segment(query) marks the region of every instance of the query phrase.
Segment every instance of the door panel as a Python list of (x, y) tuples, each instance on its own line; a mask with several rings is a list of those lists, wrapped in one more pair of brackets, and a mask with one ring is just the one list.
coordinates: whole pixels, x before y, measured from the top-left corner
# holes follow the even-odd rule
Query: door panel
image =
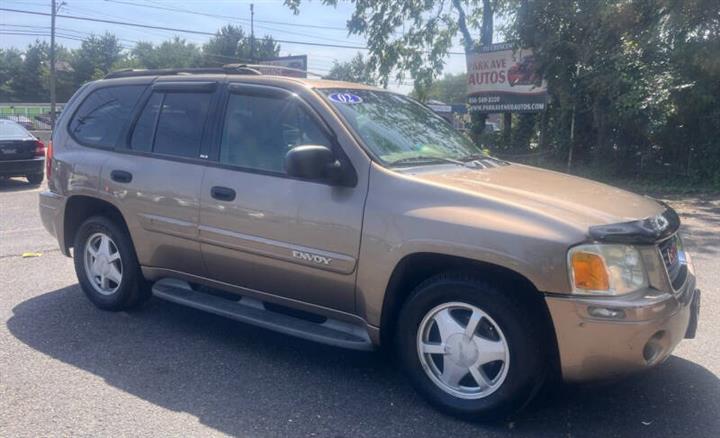
[[(203, 254), (210, 278), (240, 286), (345, 311), (354, 311), (354, 285), (356, 262), (359, 249), (364, 190), (353, 188), (342, 188), (279, 177), (218, 168), (207, 168), (201, 198), (200, 237)], [(211, 186), (223, 184), (234, 189), (238, 195), (234, 201), (224, 202), (214, 199), (210, 194)]]
[(198, 87), (199, 83), (191, 81), (183, 82), (171, 82), (172, 87), (153, 86), (127, 138), (121, 153), (113, 153), (104, 166), (102, 178), (105, 187), (116, 199), (128, 223), (141, 265), (174, 270), (202, 276), (206, 275), (198, 237), (200, 193), (205, 167), (201, 157), (207, 154), (205, 128), (212, 120), (214, 101), (218, 98), (214, 87)]
[[(355, 274), (360, 242), (363, 209), (367, 184), (360, 183), (355, 187), (336, 187), (326, 184), (290, 178), (284, 173), (283, 158), (289, 149), (300, 144), (321, 144), (337, 150), (338, 146), (316, 117), (296, 95), (277, 88), (257, 86), (234, 87), (228, 98), (215, 157), (224, 167), (207, 167), (202, 186), (199, 237), (209, 277), (238, 286), (348, 312), (354, 311)], [(212, 196), (212, 187), (222, 187), (236, 192), (233, 200), (222, 200)]]
[[(134, 243), (140, 265), (177, 270), (203, 276), (204, 272), (199, 243), (197, 239), (198, 231), (200, 186), (205, 168), (200, 165), (142, 156), (112, 153), (104, 165), (101, 178), (102, 185), (110, 196), (114, 198), (127, 222)], [(117, 182), (109, 176), (115, 169), (132, 174), (132, 180), (127, 183)]]

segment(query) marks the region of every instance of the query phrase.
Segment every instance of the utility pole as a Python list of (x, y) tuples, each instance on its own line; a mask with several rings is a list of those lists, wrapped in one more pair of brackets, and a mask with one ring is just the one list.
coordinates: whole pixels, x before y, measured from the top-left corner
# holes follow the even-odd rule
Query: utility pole
[(254, 24), (254, 4), (252, 3), (250, 4), (251, 20), (251, 35), (250, 39), (251, 51), (251, 55), (250, 57), (252, 62), (255, 62), (255, 45)]
[(51, 32), (50, 55), (50, 110), (51, 130), (54, 130), (56, 115), (56, 70), (55, 37), (55, 28), (57, 9), (56, 4), (56, 0), (51, 0)]

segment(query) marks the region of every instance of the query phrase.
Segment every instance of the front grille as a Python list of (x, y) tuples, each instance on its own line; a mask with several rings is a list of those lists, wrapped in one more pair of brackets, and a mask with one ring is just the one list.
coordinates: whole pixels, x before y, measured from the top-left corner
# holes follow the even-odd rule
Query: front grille
[(674, 235), (659, 244), (659, 249), (661, 254), (672, 285), (675, 290), (679, 289), (685, 282), (687, 275), (687, 265), (683, 247), (679, 237)]

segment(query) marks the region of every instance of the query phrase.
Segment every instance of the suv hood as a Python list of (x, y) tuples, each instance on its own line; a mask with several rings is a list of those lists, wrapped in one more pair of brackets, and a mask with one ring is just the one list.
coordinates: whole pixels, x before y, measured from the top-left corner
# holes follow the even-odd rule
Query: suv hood
[(519, 164), (510, 164), (487, 168), (467, 168), (443, 166), (434, 166), (422, 169), (414, 168), (413, 176), (419, 179), (484, 198), (488, 200), (516, 206), (523, 209), (528, 209), (587, 230), (589, 226), (616, 223), (646, 218), (665, 211), (665, 207), (652, 199), (604, 184), (575, 176)]

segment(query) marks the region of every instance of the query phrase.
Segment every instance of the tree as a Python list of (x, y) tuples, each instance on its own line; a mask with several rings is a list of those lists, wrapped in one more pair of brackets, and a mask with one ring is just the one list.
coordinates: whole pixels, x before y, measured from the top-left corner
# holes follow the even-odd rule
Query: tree
[(36, 102), (47, 101), (49, 85), (46, 79), (49, 56), (49, 47), (48, 43), (37, 40), (26, 48), (23, 57), (23, 62), (19, 72), (11, 81), (13, 89), (12, 94), (16, 101), (23, 101)]
[(204, 66), (221, 66), (225, 64), (236, 63), (251, 63), (255, 60), (266, 58), (278, 57), (280, 46), (269, 35), (259, 39), (246, 36), (241, 26), (227, 25), (221, 28), (203, 47)]
[(377, 82), (376, 74), (361, 53), (359, 53), (349, 61), (343, 62), (333, 61), (333, 65), (327, 77), (329, 79), (375, 85)]
[[(365, 36), (370, 53), (368, 60), (369, 65), (378, 71), (382, 83), (386, 86), (392, 74), (400, 81), (409, 73), (419, 88), (427, 88), (444, 67), (446, 58), (453, 43), (453, 38), (462, 30), (466, 50), (474, 48), (477, 42), (472, 36), (472, 31), (478, 31), (482, 28), (483, 7), (493, 7), (495, 12), (502, 12), (505, 3), (500, 0), (453, 0), (449, 2), (406, 0), (349, 0), (356, 6), (353, 13), (347, 24), (350, 34)], [(303, 0), (285, 0), (286, 5), (298, 14)], [(323, 4), (337, 6), (338, 0), (323, 0)]]
[(111, 71), (116, 64), (122, 59), (122, 48), (117, 37), (111, 33), (106, 33), (100, 36), (92, 35), (83, 41), (80, 48), (74, 51), (71, 63), (75, 83), (79, 86), (88, 81), (101, 78)]
[(423, 101), (430, 100), (436, 100), (448, 103), (464, 103), (466, 98), (467, 88), (466, 75), (462, 73), (457, 74), (446, 74), (443, 78), (433, 81), (427, 90), (421, 90), (416, 87), (410, 95)]
[(19, 76), (23, 66), (23, 62), (22, 53), (16, 49), (11, 48), (9, 49), (0, 49), (0, 101), (10, 101), (14, 100), (15, 90), (15, 82)]
[(131, 53), (130, 63), (140, 68), (158, 69), (163, 68), (179, 68), (196, 67), (202, 65), (203, 61), (202, 54), (199, 47), (178, 37), (174, 37), (172, 40), (167, 40), (156, 46), (149, 42), (138, 42), (132, 50)]

